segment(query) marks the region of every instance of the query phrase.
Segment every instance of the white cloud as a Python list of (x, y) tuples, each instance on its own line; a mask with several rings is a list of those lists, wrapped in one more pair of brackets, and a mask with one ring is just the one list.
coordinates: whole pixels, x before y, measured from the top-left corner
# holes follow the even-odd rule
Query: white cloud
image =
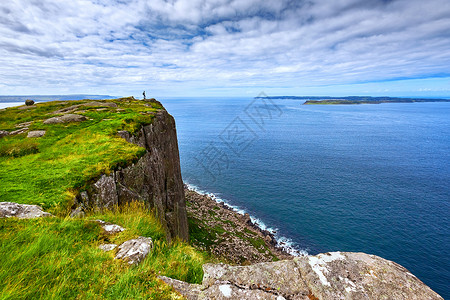
[(450, 62), (450, 3), (446, 0), (432, 0), (425, 2), (417, 0), (377, 1), (350, 0), (328, 1), (322, 0), (304, 1), (222, 0), (146, 0), (114, 1), (76, 0), (63, 2), (55, 0), (16, 0), (0, 3), (0, 94), (55, 93), (66, 91), (73, 93), (91, 92), (124, 94), (150, 86), (162, 93), (172, 94), (176, 90), (202, 94), (205, 90), (219, 87), (229, 91), (241, 86), (287, 87), (289, 91), (302, 86), (315, 86), (389, 80), (407, 77), (429, 77), (448, 73)]

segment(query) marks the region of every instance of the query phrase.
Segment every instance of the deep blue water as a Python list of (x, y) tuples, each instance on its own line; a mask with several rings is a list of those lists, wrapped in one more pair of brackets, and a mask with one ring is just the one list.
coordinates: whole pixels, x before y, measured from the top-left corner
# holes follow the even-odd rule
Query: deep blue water
[(274, 104), (260, 100), (256, 102), (249, 98), (200, 98), (196, 99), (161, 99), (163, 104), (176, 119), (178, 133), (183, 179), (201, 189), (212, 193), (249, 213), (277, 231), (277, 235), (289, 238), (295, 247), (306, 250), (311, 254), (329, 251), (359, 251), (377, 255), (401, 264), (445, 298), (450, 298), (450, 103), (423, 103), (335, 106), (306, 106), (295, 100), (275, 100)]

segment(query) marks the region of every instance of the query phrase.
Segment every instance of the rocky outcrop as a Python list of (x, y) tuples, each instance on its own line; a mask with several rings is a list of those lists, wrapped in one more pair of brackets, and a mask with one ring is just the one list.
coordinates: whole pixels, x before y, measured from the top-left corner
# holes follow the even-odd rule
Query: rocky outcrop
[(345, 299), (434, 299), (443, 299), (402, 266), (379, 257), (362, 253), (333, 252), (311, 256), (297, 257), (292, 260), (256, 264), (249, 266), (232, 266), (221, 264), (207, 264), (203, 266), (204, 274), (202, 285), (194, 285), (164, 277), (160, 278), (172, 286), (189, 299), (316, 299), (324, 300)]
[(126, 241), (119, 246), (119, 250), (114, 259), (121, 259), (126, 261), (130, 264), (137, 264), (144, 259), (153, 248), (153, 242), (151, 238), (147, 237), (138, 237), (138, 238)]
[(190, 240), (193, 246), (203, 251), (207, 251), (215, 257), (219, 257), (225, 261), (234, 264), (249, 264), (283, 259), (287, 259), (291, 256), (278, 245), (273, 234), (269, 231), (263, 230), (255, 225), (248, 214), (240, 214), (222, 202), (216, 202), (210, 195), (203, 195), (191, 190), (185, 189), (188, 216), (193, 225), (206, 234), (202, 234), (202, 241), (196, 240), (195, 236)]
[(36, 218), (43, 217), (47, 217), (52, 216), (50, 213), (44, 212), (40, 206), (34, 205), (20, 204), (12, 202), (0, 202), (0, 218), (9, 217), (16, 217), (22, 219)]
[(188, 240), (188, 227), (184, 194), (179, 158), (178, 146), (174, 119), (165, 110), (161, 110), (156, 113), (151, 125), (144, 126), (134, 135), (125, 131), (117, 133), (123, 138), (148, 150), (137, 162), (129, 166), (113, 171), (108, 175), (104, 175), (97, 181), (91, 185), (89, 189), (80, 193), (77, 197), (77, 204), (85, 208), (110, 209), (132, 201), (140, 201), (146, 204), (148, 208), (155, 208), (158, 217), (165, 230), (168, 240), (178, 237), (184, 240)]
[(55, 124), (64, 123), (75, 122), (79, 122), (87, 120), (88, 119), (84, 116), (76, 114), (67, 114), (62, 116), (54, 117), (50, 118), (42, 122), (45, 124)]

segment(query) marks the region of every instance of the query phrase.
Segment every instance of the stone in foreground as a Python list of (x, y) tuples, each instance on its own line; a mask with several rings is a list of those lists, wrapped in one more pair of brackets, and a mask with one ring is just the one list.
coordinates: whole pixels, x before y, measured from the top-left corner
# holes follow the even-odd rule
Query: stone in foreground
[(313, 256), (297, 257), (292, 260), (256, 264), (248, 266), (232, 266), (221, 264), (207, 264), (203, 266), (204, 274), (202, 285), (193, 285), (163, 277), (161, 279), (172, 286), (178, 291), (189, 299), (319, 299), (323, 300), (346, 299), (417, 299), (443, 299), (422, 282), (405, 268), (391, 261), (386, 260), (377, 256), (360, 253), (333, 252)]
[(119, 225), (106, 222), (102, 220), (96, 220), (97, 223), (99, 223), (105, 232), (105, 233), (110, 234), (115, 234), (123, 231), (126, 229)]
[(41, 137), (45, 135), (46, 131), (44, 130), (39, 130), (37, 131), (30, 131), (27, 136), (27, 138), (32, 138)]
[(20, 204), (12, 202), (0, 202), (0, 218), (9, 217), (16, 217), (22, 219), (45, 217), (52, 216), (50, 213), (44, 212), (40, 206), (34, 205)]
[(115, 259), (121, 259), (126, 260), (130, 264), (137, 264), (143, 260), (146, 257), (153, 247), (153, 243), (151, 238), (145, 237), (138, 237), (137, 239), (133, 239), (125, 242), (119, 246), (119, 250), (116, 255)]
[(75, 122), (79, 122), (87, 120), (87, 118), (81, 115), (73, 114), (68, 114), (61, 116), (57, 117), (53, 117), (48, 119), (43, 122), (45, 124), (53, 124), (64, 123)]

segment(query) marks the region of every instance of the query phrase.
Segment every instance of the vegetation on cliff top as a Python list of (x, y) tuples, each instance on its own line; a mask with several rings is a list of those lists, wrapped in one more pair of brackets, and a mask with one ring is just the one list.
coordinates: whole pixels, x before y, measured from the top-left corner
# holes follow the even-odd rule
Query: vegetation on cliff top
[[(46, 130), (45, 136), (37, 138), (27, 138), (27, 133), (6, 136), (0, 139), (0, 200), (5, 201), (40, 205), (45, 209), (53, 213), (65, 214), (75, 193), (100, 176), (119, 166), (125, 165), (139, 158), (145, 153), (145, 149), (129, 143), (117, 135), (117, 131), (124, 130), (134, 132), (142, 125), (150, 124), (156, 111), (163, 108), (157, 101), (140, 101), (130, 98), (96, 101), (89, 100), (39, 103), (33, 106), (12, 107), (0, 111), (0, 130), (12, 132), (25, 126), (29, 131)], [(44, 120), (64, 114), (54, 113), (65, 109), (85, 117), (86, 121), (55, 124), (44, 124)]]
[[(114, 212), (107, 211), (102, 214), (93, 214), (84, 219), (56, 218), (24, 219), (8, 218), (0, 219), (0, 299), (182, 299), (171, 288), (160, 281), (156, 276), (163, 275), (193, 283), (200, 283), (203, 276), (202, 265), (211, 259), (183, 242), (166, 243), (163, 230), (154, 214), (150, 213), (142, 206), (135, 202), (130, 206), (125, 206)], [(131, 266), (119, 260), (114, 260), (114, 251), (104, 252), (97, 247), (103, 243), (120, 243), (138, 236), (152, 236), (155, 248), (139, 266)], [(124, 226), (126, 230), (114, 236), (107, 236), (95, 220), (100, 219)]]

